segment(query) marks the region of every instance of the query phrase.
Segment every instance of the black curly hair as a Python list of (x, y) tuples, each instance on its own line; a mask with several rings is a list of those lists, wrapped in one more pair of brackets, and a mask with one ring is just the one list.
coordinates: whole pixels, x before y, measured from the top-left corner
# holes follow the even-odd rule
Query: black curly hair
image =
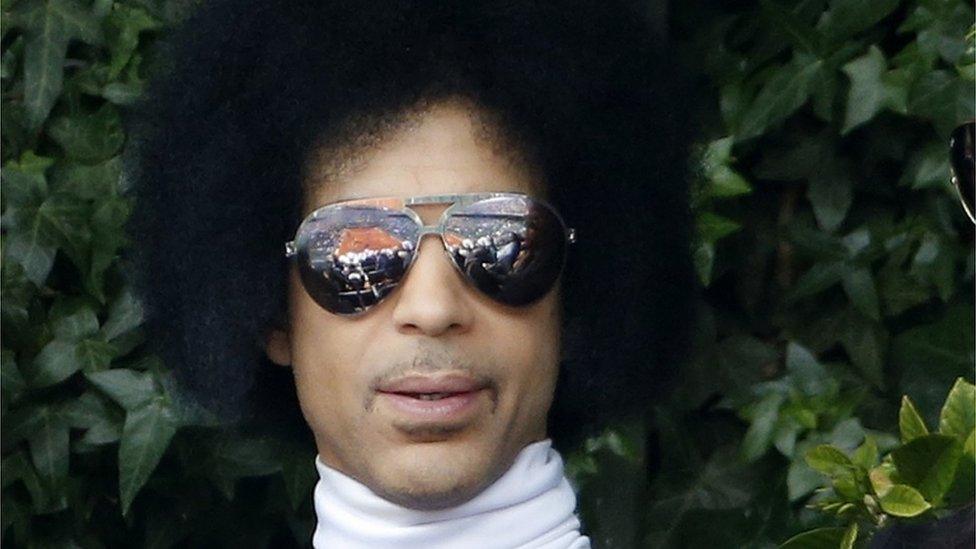
[(206, 406), (232, 416), (269, 404), (298, 411), (288, 370), (271, 366), (261, 347), (268, 330), (286, 319), (287, 264), (282, 252), (300, 220), (306, 165), (325, 143), (337, 155), (345, 148), (368, 147), (419, 104), (461, 97), (489, 115), (492, 125), (543, 174), (550, 200), (580, 235), (563, 276), (564, 351), (548, 432), (562, 449), (614, 419), (643, 411), (668, 383), (687, 348), (695, 282), (689, 251), (690, 218), (685, 175), (688, 137), (685, 110), (687, 96), (665, 43), (655, 36), (647, 19), (632, 6), (610, 2), (389, 1), (225, 0), (205, 4), (171, 36), (168, 62), (130, 118), (131, 143), (126, 164), (136, 205), (127, 230), (135, 242), (126, 259), (145, 305), (152, 344), (185, 388)]

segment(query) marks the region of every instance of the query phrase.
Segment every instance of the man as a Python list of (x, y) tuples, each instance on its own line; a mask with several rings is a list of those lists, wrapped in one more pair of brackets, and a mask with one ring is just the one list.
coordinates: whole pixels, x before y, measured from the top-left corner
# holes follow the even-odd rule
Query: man
[(134, 263), (161, 353), (189, 391), (214, 409), (233, 414), (250, 403), (259, 410), (290, 405), (260, 398), (264, 357), (292, 372), (302, 413), (315, 438), (320, 479), (314, 494), (318, 523), (312, 543), (319, 547), (587, 547), (559, 453), (614, 419), (639, 413), (662, 386), (686, 339), (692, 276), (688, 254), (688, 210), (682, 173), (685, 133), (659, 45), (638, 15), (621, 6), (380, 3), (270, 2), (247, 7), (238, 1), (205, 5), (174, 39), (173, 67), (149, 90), (134, 151), (133, 177), (137, 203), (130, 231), (140, 244)]

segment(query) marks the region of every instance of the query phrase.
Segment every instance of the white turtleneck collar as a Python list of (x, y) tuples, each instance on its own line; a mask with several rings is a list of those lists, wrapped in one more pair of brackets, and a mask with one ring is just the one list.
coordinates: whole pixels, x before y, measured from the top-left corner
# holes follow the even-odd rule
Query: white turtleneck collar
[(563, 471), (563, 462), (558, 452), (551, 447), (551, 439), (530, 444), (520, 451), (510, 469), (491, 485), (472, 499), (456, 507), (435, 511), (413, 510), (382, 499), (363, 484), (326, 465), (317, 456), (315, 462), (320, 478), (314, 490), (314, 504), (318, 522), (313, 538), (315, 549), (432, 549), (465, 548), (574, 549), (590, 549), (589, 538), (580, 534), (580, 522), (575, 513), (576, 497)]

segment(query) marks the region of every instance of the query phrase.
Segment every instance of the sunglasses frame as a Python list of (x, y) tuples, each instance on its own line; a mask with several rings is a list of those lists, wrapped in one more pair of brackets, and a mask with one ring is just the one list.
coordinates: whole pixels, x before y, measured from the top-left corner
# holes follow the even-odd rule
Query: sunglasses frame
[[(564, 246), (568, 247), (577, 241), (576, 229), (568, 227), (558, 210), (546, 201), (524, 193), (510, 192), (478, 192), (451, 194), (423, 195), (407, 197), (385, 196), (359, 198), (337, 201), (320, 206), (306, 216), (296, 231), (293, 239), (285, 243), (285, 257), (297, 260), (299, 253), (296, 243), (303, 229), (309, 224), (321, 218), (326, 210), (339, 206), (361, 204), (365, 206), (388, 200), (402, 202), (401, 208), (375, 207), (403, 213), (413, 221), (419, 229), (416, 238), (415, 249), (400, 281), (405, 280), (420, 253), (420, 244), (424, 236), (432, 234), (438, 235), (444, 252), (448, 257), (450, 263), (465, 282), (478, 292), (482, 293), (451, 256), (444, 234), (447, 222), (455, 211), (479, 202), (495, 198), (518, 198), (530, 200), (548, 209), (560, 223), (564, 233)], [(414, 206), (435, 205), (450, 204), (440, 216), (436, 224), (425, 225), (418, 213), (410, 207)], [(333, 314), (346, 317), (358, 316), (369, 312), (374, 306), (369, 306), (360, 311), (345, 313), (338, 313), (322, 308)], [(566, 253), (564, 255), (560, 271), (565, 267)]]
[[(952, 132), (949, 143), (950, 167), (951, 182), (964, 211), (972, 223), (976, 224), (976, 214), (972, 205), (966, 200), (966, 196), (972, 197), (974, 181), (962, 181), (962, 175), (967, 171), (958, 169), (964, 163), (971, 162), (974, 139), (974, 127), (976, 127), (976, 121), (970, 121), (959, 126)], [(964, 185), (969, 185), (969, 192), (963, 190)], [(970, 169), (968, 173), (972, 174), (974, 170)]]

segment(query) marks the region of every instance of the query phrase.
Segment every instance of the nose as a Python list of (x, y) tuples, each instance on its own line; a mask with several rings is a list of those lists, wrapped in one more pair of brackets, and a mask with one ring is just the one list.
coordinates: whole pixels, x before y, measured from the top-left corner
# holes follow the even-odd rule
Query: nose
[(435, 235), (426, 235), (421, 241), (415, 261), (406, 277), (400, 285), (392, 316), (398, 332), (413, 335), (424, 335), (432, 337), (466, 332), (470, 329), (473, 318), (472, 304), (465, 292), (469, 291), (445, 254), (440, 239)]

